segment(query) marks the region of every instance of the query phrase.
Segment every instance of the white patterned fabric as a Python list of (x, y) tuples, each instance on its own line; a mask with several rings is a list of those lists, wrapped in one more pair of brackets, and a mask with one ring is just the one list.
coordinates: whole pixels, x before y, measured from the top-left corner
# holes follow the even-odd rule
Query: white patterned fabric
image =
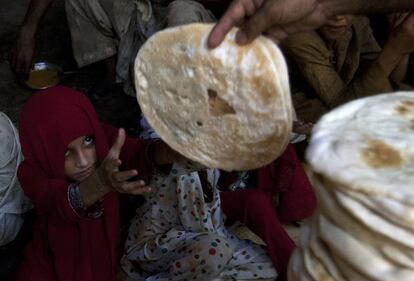
[(17, 178), (17, 168), (22, 160), (21, 150), (17, 131), (12, 122), (4, 113), (0, 112), (0, 246), (4, 245), (14, 240), (20, 229), (23, 223), (23, 219), (22, 214), (29, 210), (32, 207), (28, 200), (24, 195)]
[[(145, 195), (146, 202), (143, 206), (137, 209), (137, 215), (132, 221), (125, 247), (125, 252), (120, 264), (131, 280), (260, 280), (276, 280), (277, 274), (270, 259), (262, 248), (250, 241), (237, 238), (224, 224), (225, 218), (221, 208), (220, 194), (217, 188), (219, 173), (218, 169), (208, 169), (188, 160), (173, 164), (169, 174), (157, 173), (151, 181), (152, 192)], [(144, 127), (144, 135), (155, 137), (144, 117), (140, 124)]]

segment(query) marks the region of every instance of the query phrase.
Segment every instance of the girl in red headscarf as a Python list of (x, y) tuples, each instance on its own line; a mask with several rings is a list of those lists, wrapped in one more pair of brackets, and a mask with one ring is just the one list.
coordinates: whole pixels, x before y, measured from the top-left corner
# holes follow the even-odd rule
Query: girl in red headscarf
[(31, 240), (26, 249), (24, 259), (19, 269), (17, 280), (30, 281), (56, 280), (79, 281), (106, 280), (111, 281), (116, 279), (118, 255), (119, 230), (118, 192), (136, 194), (140, 194), (150, 190), (142, 180), (130, 180), (137, 175), (142, 178), (149, 177), (151, 172), (145, 156), (150, 153), (155, 163), (164, 164), (173, 162), (178, 155), (161, 142), (148, 142), (143, 140), (126, 138), (124, 131), (100, 123), (93, 107), (84, 95), (72, 89), (64, 87), (55, 87), (35, 94), (24, 107), (20, 119), (20, 137), (23, 153), (25, 158), (18, 171), (18, 176), (25, 194), (31, 199), (36, 211), (36, 219)]

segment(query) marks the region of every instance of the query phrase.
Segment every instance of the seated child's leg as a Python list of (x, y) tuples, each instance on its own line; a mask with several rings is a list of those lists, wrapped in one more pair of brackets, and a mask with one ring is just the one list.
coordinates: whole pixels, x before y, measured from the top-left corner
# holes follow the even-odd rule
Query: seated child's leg
[(224, 238), (215, 234), (206, 234), (195, 237), (187, 246), (186, 245), (183, 257), (174, 261), (170, 266), (169, 273), (170, 271), (170, 280), (210, 280), (218, 276), (223, 269), (228, 263), (231, 258), (234, 251)]
[(175, 229), (172, 229), (164, 234), (157, 235), (135, 249), (126, 249), (130, 252), (121, 260), (121, 265), (123, 269), (130, 277), (138, 279), (150, 276), (154, 277), (167, 278), (169, 280), (209, 280), (218, 274), (223, 270), (222, 266), (227, 265), (232, 256), (234, 250), (227, 242), (225, 238), (214, 234), (187, 232)]
[(254, 189), (249, 189), (245, 190), (232, 192), (221, 192), (221, 198), (223, 211), (228, 219), (232, 221), (238, 220), (245, 224), (250, 229), (262, 238), (267, 245), (268, 252), (276, 269), (279, 274), (279, 280), (286, 280), (286, 271), (289, 259), (295, 246), (293, 241), (282, 227), (272, 203), (268, 196), (262, 192)]
[(316, 197), (311, 184), (299, 159), (293, 146), (289, 145), (281, 156), (277, 160), (266, 166), (256, 170), (257, 182), (257, 188), (271, 196), (279, 196), (279, 203), (277, 207), (277, 212), (280, 220), (285, 223), (301, 220), (311, 216), (316, 207)]

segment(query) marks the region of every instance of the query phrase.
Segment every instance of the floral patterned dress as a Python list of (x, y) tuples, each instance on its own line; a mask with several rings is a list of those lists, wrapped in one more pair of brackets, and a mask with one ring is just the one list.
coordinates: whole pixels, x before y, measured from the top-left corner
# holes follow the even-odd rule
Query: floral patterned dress
[[(150, 184), (152, 191), (145, 195), (146, 202), (143, 206), (137, 209), (137, 213), (130, 226), (125, 246), (125, 251), (121, 261), (121, 266), (131, 280), (181, 280), (276, 280), (277, 274), (270, 259), (261, 247), (248, 240), (242, 240), (238, 238), (224, 225), (225, 217), (221, 208), (220, 194), (217, 188), (217, 184), (220, 174), (218, 169), (209, 169), (188, 160), (172, 164), (169, 174), (158, 172), (153, 176)], [(140, 122), (142, 130), (141, 136), (148, 139), (159, 138), (143, 116)]]
[[(153, 189), (151, 193), (146, 195), (146, 203), (137, 210), (137, 214), (131, 224), (121, 265), (132, 280), (276, 280), (277, 274), (270, 260), (261, 247), (247, 240), (240, 240), (224, 225), (225, 217), (221, 209), (219, 192), (216, 187), (219, 175), (219, 171), (215, 169), (206, 169), (189, 161), (174, 163), (168, 175), (158, 174), (154, 176), (151, 185)], [(201, 171), (205, 171), (207, 184), (202, 181)], [(212, 190), (204, 193), (203, 188)]]

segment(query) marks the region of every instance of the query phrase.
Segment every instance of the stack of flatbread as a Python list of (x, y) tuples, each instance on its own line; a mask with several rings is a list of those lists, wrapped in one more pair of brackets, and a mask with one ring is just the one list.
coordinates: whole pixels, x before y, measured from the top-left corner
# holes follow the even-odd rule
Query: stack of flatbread
[(273, 42), (263, 36), (246, 46), (240, 46), (235, 43), (236, 28), (231, 31), (220, 46), (212, 50), (207, 47), (207, 38), (213, 24), (191, 24), (167, 29), (157, 33), (148, 40), (139, 51), (135, 63), (135, 81), (138, 101), (143, 112), (148, 121), (162, 139), (181, 154), (208, 167), (229, 170), (249, 170), (268, 164), (278, 157), (284, 150), (289, 140), (293, 114), (286, 63), (281, 52)]
[(314, 129), (307, 155), (312, 170), (311, 175), (319, 200), (319, 209), (310, 221), (302, 229), (299, 244), (291, 259), (289, 269), (289, 280), (333, 280), (338, 281), (347, 280), (414, 281), (414, 92), (401, 92), (390, 94), (380, 95), (355, 101), (345, 105), (324, 116)]

